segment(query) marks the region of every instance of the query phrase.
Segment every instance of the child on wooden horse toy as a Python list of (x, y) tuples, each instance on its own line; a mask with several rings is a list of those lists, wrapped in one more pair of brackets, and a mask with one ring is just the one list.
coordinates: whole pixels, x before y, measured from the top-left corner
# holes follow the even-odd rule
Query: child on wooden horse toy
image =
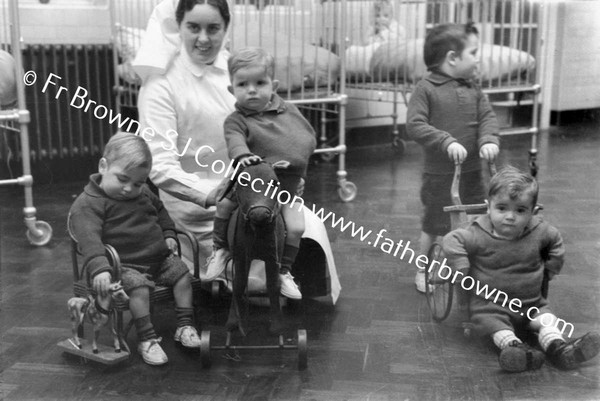
[[(488, 287), (504, 293), (510, 301), (507, 305), (499, 303), (486, 294), (469, 294), (469, 309), (470, 321), (478, 334), (490, 337), (499, 349), (499, 364), (505, 371), (518, 372), (540, 368), (544, 361), (544, 353), (552, 363), (563, 369), (573, 369), (600, 353), (600, 333), (591, 332), (575, 340), (565, 341), (562, 334), (566, 325), (559, 331), (557, 318), (550, 308), (548, 301), (542, 293), (542, 285), (545, 274), (550, 279), (560, 272), (563, 265), (564, 247), (559, 231), (536, 215), (538, 191), (538, 185), (533, 177), (514, 168), (509, 167), (501, 170), (491, 179), (487, 202), (488, 214), (479, 216), (465, 228), (456, 229), (445, 236), (443, 242), (444, 255), (457, 274), (470, 275), (481, 287)], [(524, 343), (515, 335), (515, 327), (523, 326), (535, 332), (543, 352)]]
[[(279, 82), (274, 79), (274, 57), (262, 49), (249, 47), (236, 52), (227, 60), (231, 81), (230, 91), (237, 98), (236, 109), (224, 122), (225, 135), (230, 158), (246, 166), (258, 163), (263, 159), (271, 164), (284, 159), (290, 163), (287, 169), (277, 170), (280, 191), (285, 191), (293, 196), (297, 192), (300, 182), (306, 175), (308, 161), (316, 146), (316, 135), (310, 124), (293, 104), (287, 103), (276, 94)], [(281, 294), (292, 299), (301, 299), (302, 295), (291, 274), (291, 268), (298, 252), (301, 238), (305, 228), (303, 210), (287, 205), (281, 209), (286, 226), (286, 237), (281, 264), (280, 276)], [(214, 225), (213, 240), (214, 251), (207, 261), (207, 280), (215, 279), (223, 272), (229, 255), (226, 232), (229, 219), (236, 206), (235, 197), (231, 194), (218, 202)]]
[(146, 183), (152, 164), (152, 157), (147, 144), (143, 138), (129, 133), (116, 133), (108, 142), (99, 163), (99, 172), (90, 176), (90, 181), (72, 205), (69, 216), (72, 231), (79, 244), (83, 256), (84, 270), (87, 280), (96, 293), (104, 296), (108, 293), (111, 283), (111, 268), (105, 255), (104, 244), (112, 245), (119, 254), (122, 264), (121, 281), (130, 298), (129, 306), (139, 338), (138, 351), (149, 365), (163, 365), (168, 359), (158, 342), (162, 341), (155, 332), (150, 315), (149, 293), (157, 284), (173, 287), (177, 318), (177, 329), (174, 336), (175, 341), (189, 348), (199, 348), (200, 341), (197, 331), (193, 325), (193, 316), (191, 274), (182, 260), (173, 253), (177, 250), (175, 226), (159, 198), (151, 192)]

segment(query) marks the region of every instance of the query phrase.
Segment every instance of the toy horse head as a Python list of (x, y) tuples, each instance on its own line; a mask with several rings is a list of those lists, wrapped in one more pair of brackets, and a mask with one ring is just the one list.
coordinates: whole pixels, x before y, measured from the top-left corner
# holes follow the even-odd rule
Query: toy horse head
[(238, 182), (236, 189), (236, 194), (240, 210), (245, 217), (253, 226), (260, 227), (267, 225), (273, 222), (279, 211), (279, 206), (277, 201), (276, 192), (279, 183), (275, 170), (289, 167), (289, 162), (285, 161), (281, 161), (271, 164), (263, 162), (247, 167), (242, 171), (250, 176), (248, 185), (243, 185)]

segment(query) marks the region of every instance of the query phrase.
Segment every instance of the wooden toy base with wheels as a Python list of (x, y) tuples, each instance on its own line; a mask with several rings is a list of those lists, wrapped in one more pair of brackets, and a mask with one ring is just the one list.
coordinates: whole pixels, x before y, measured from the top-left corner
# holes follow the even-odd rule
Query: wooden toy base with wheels
[(205, 330), (201, 332), (200, 351), (200, 357), (203, 368), (210, 368), (212, 363), (211, 358), (211, 350), (274, 350), (278, 349), (285, 350), (297, 350), (298, 354), (298, 370), (306, 370), (308, 357), (307, 352), (307, 334), (305, 329), (299, 329), (297, 332), (297, 344), (285, 344), (283, 335), (278, 335), (278, 344), (270, 345), (232, 345), (231, 340), (231, 332), (227, 332), (225, 345), (219, 346), (211, 346), (210, 331)]
[(98, 353), (93, 353), (91, 341), (82, 338), (80, 339), (81, 345), (81, 349), (76, 346), (70, 338), (62, 341), (57, 344), (58, 348), (64, 352), (103, 364), (108, 365), (116, 365), (130, 358), (130, 352), (127, 350), (122, 348), (120, 352), (115, 352), (114, 347), (101, 344), (98, 344)]

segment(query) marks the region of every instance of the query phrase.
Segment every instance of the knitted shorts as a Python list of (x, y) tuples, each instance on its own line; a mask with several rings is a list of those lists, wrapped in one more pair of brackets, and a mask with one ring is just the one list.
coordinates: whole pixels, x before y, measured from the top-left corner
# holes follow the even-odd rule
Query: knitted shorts
[(152, 266), (122, 263), (121, 281), (123, 286), (126, 291), (140, 287), (146, 286), (151, 289), (155, 289), (155, 284), (162, 286), (173, 287), (184, 275), (189, 274), (189, 270), (185, 264), (178, 256), (170, 255), (163, 262)]

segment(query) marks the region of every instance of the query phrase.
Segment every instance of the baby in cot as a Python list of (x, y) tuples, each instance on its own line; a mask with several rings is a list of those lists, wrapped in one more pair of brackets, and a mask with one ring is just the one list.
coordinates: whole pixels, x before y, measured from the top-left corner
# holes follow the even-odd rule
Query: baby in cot
[(121, 281), (130, 298), (129, 305), (139, 339), (138, 350), (145, 362), (151, 365), (163, 365), (169, 360), (161, 347), (150, 317), (149, 294), (156, 284), (173, 287), (177, 320), (177, 329), (174, 336), (175, 341), (188, 348), (199, 348), (201, 339), (193, 325), (193, 314), (191, 276), (185, 263), (173, 253), (177, 250), (175, 226), (159, 198), (151, 192), (145, 183), (152, 165), (152, 156), (145, 140), (133, 134), (123, 132), (112, 136), (106, 145), (103, 156), (100, 160), (98, 173), (91, 175), (90, 181), (72, 205), (69, 215), (71, 229), (81, 248), (84, 266), (85, 278), (97, 293), (107, 295), (112, 278), (112, 269), (105, 255), (104, 243), (111, 245), (117, 250), (122, 264)]
[(390, 41), (390, 40), (404, 38), (404, 33), (403, 29), (394, 18), (394, 12), (393, 5), (391, 0), (376, 0), (373, 5), (371, 13), (371, 25), (367, 37), (367, 42), (369, 45), (376, 44), (381, 44)]
[[(294, 105), (286, 102), (276, 94), (278, 83), (274, 78), (274, 57), (261, 48), (247, 47), (236, 52), (228, 59), (228, 67), (231, 81), (230, 91), (236, 98), (235, 111), (226, 118), (224, 125), (225, 136), (230, 158), (245, 166), (261, 162), (262, 158), (269, 163), (285, 160), (291, 163), (287, 169), (278, 171), (279, 189), (292, 194), (296, 193), (300, 183), (306, 175), (308, 161), (316, 146), (316, 135), (311, 125)], [(286, 236), (281, 263), (280, 274), (281, 294), (292, 299), (301, 299), (302, 295), (291, 274), (291, 268), (298, 252), (301, 238), (304, 232), (304, 215), (301, 209), (291, 204), (281, 208), (282, 216), (286, 224)], [(227, 238), (227, 225), (232, 212), (237, 205), (232, 193), (218, 202), (214, 222), (213, 241), (214, 251), (207, 263), (206, 280), (214, 279), (222, 273), (229, 257)]]
[[(500, 351), (499, 364), (505, 371), (516, 372), (537, 369), (544, 363), (544, 353), (552, 363), (562, 369), (573, 369), (600, 353), (600, 333), (592, 332), (574, 340), (566, 341), (557, 326), (558, 319), (553, 313), (546, 298), (542, 294), (542, 285), (545, 275), (550, 279), (560, 272), (563, 264), (564, 248), (559, 231), (536, 215), (538, 191), (538, 184), (532, 176), (511, 167), (505, 167), (491, 179), (487, 201), (489, 213), (479, 217), (464, 228), (456, 229), (443, 238), (443, 248), (449, 264), (454, 268), (456, 274), (469, 275), (483, 286), (506, 293), (510, 302), (504, 305), (492, 297), (485, 299), (484, 294), (478, 295), (470, 292), (469, 303), (470, 321), (478, 334), (490, 337)], [(536, 333), (542, 351), (525, 344), (515, 334), (515, 327), (527, 328)]]

